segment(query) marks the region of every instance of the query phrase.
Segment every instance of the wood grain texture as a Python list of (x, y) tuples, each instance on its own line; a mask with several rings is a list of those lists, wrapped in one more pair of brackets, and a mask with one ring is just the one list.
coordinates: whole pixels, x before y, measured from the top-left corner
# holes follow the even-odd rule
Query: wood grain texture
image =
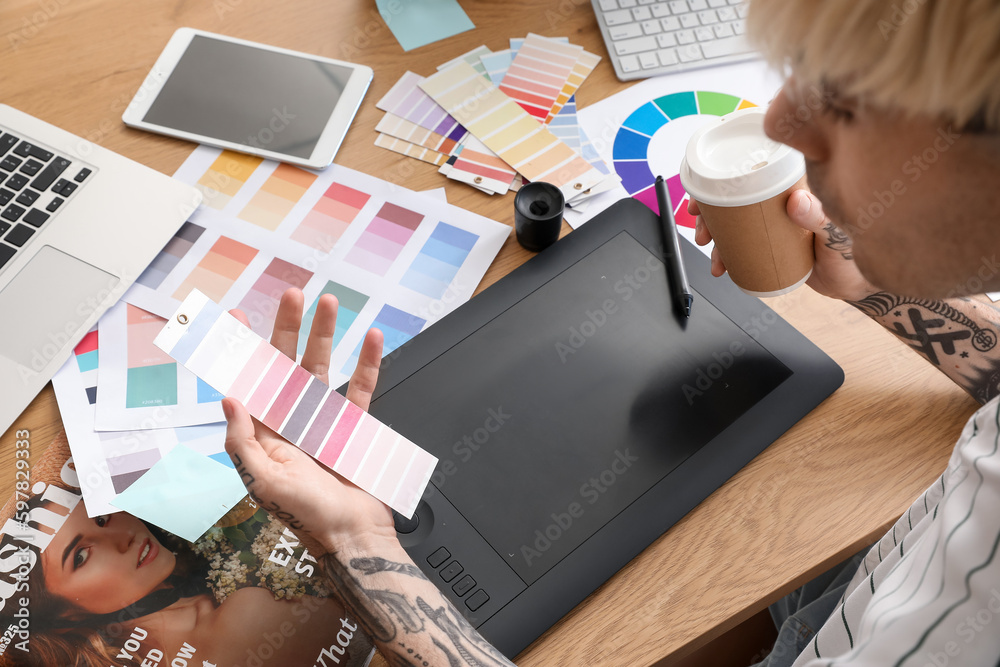
[[(750, 617), (774, 600), (876, 538), (943, 469), (960, 428), (976, 407), (970, 398), (911, 351), (852, 308), (803, 289), (767, 303), (837, 360), (848, 376), (841, 389), (517, 657), (523, 667), (574, 665), (648, 665), (688, 654)], [(374, 126), (382, 116), (374, 104), (407, 69), (428, 76), (435, 66), (481, 44), (501, 50), (510, 38), (533, 32), (551, 36), (564, 35), (593, 53), (605, 54), (589, 0), (553, 0), (548, 2), (461, 0), (477, 29), (404, 54), (369, 0), (275, 2), (271, 0), (144, 0), (136, 3), (101, 0), (5, 0), (0, 6), (2, 73), (3, 101), (170, 175), (194, 148), (192, 144), (124, 127), (119, 117), (175, 28), (188, 26), (366, 64), (375, 70), (374, 82), (337, 158), (336, 162), (417, 190), (446, 186), (449, 202), (512, 225), (513, 195), (491, 197), (441, 177), (433, 167), (374, 146)], [(0, 490), (5, 498), (13, 489), (14, 429), (28, 429), (36, 456), (61, 428), (52, 390), (48, 386), (0, 440)], [(604, 60), (578, 92), (580, 108), (625, 88)], [(510, 236), (479, 289), (488, 286), (530, 257)], [(16, 315), (3, 326), (17, 326)]]

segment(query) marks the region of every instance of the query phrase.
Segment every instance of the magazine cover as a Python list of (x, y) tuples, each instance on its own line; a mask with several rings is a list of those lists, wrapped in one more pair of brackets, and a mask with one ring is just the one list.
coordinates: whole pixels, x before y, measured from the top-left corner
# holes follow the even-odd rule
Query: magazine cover
[(88, 518), (79, 490), (79, 482), (64, 435), (60, 435), (30, 467), (19, 465), (28, 458), (18, 455), (16, 490), (0, 516), (0, 665), (115, 667), (195, 666), (200, 667), (366, 666), (371, 659), (374, 647), (326, 587), (316, 560), (282, 524), (245, 499), (194, 544), (176, 537), (123, 512)]

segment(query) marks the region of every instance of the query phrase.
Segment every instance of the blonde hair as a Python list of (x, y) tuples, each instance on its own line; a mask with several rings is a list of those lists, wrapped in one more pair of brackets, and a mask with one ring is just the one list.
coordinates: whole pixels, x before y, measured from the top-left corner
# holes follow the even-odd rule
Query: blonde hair
[(911, 115), (943, 116), (961, 128), (989, 131), (1000, 131), (1000, 0), (751, 0), (748, 21), (748, 32), (773, 64), (790, 69), (802, 82), (834, 85), (840, 93), (879, 108), (900, 110)]

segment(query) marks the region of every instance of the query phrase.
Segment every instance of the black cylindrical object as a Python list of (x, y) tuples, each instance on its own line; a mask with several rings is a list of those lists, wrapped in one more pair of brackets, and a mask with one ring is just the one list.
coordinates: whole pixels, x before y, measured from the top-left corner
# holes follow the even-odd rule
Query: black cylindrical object
[(552, 184), (536, 181), (524, 185), (517, 193), (514, 200), (515, 212), (515, 231), (518, 242), (525, 248), (534, 252), (540, 251), (552, 244), (558, 239), (563, 219), (565, 200), (561, 191)]

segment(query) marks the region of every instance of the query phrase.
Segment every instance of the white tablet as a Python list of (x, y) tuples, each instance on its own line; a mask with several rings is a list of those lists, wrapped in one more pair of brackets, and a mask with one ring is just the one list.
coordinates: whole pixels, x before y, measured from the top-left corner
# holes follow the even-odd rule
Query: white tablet
[(177, 29), (123, 115), (123, 121), (133, 127), (321, 170), (330, 165), (368, 88), (374, 72), (368, 67), (187, 28)]

